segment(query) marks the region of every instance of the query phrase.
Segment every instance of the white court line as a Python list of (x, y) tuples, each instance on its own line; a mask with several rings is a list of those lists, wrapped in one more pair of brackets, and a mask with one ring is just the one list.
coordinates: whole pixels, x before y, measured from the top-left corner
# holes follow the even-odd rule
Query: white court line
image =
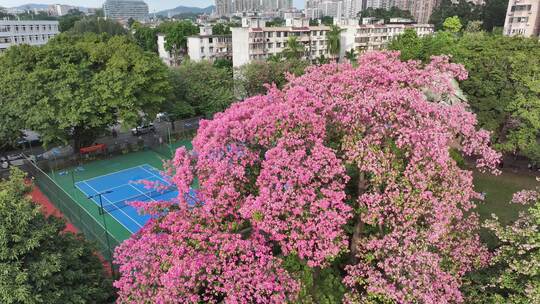
[[(116, 210), (118, 210), (122, 212), (125, 215), (131, 220), (136, 223), (136, 225), (142, 228), (143, 226), (141, 225), (131, 217), (127, 214), (120, 208)], [(89, 184), (85, 182), (85, 184), (98, 194), (99, 192)], [(103, 195), (102, 195), (111, 205), (112, 203), (108, 198)], [(125, 226), (123, 226), (133, 233), (135, 233)], [(117, 218), (116, 220), (121, 223)]]
[(158, 176), (154, 174), (154, 173), (150, 171), (145, 168), (144, 167), (144, 166), (139, 167), (142, 169), (153, 176), (156, 177), (167, 184), (168, 185), (172, 185), (171, 183), (165, 180), (162, 176)]
[(102, 175), (92, 178), (88, 179), (82, 182), (86, 182), (90, 181), (104, 177), (116, 174), (122, 172), (130, 170), (141, 167), (149, 164), (144, 164), (142, 165), (141, 165), (124, 169), (117, 171)]

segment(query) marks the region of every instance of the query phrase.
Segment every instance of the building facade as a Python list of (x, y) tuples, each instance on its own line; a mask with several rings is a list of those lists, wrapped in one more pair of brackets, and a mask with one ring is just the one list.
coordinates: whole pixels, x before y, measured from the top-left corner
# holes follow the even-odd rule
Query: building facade
[(536, 37), (540, 37), (540, 0), (510, 0), (508, 4), (503, 33), (504, 35), (513, 36)]
[(242, 27), (231, 28), (232, 34), (233, 66), (238, 67), (254, 61), (263, 61), (267, 59), (271, 56), (281, 54), (285, 48), (286, 50), (289, 37), (294, 36), (304, 47), (304, 52), (303, 59), (310, 60), (314, 60), (322, 56), (328, 57), (328, 47), (327, 32), (331, 29), (326, 26), (309, 26), (309, 20), (305, 19), (287, 20), (289, 26), (281, 27), (268, 27), (256, 20), (244, 21)]
[(54, 37), (59, 34), (59, 25), (58, 21), (41, 21), (37, 20), (17, 21), (4, 21), (0, 20), (0, 52), (4, 51), (11, 46), (23, 44), (34, 45), (41, 45), (45, 44)]
[(49, 15), (54, 16), (63, 16), (67, 14), (72, 10), (77, 10), (78, 8), (74, 6), (68, 5), (56, 4), (52, 4), (54, 5), (49, 5), (48, 10)]
[(260, 12), (258, 13), (271, 12), (285, 10), (289, 10), (293, 8), (293, 4), (292, 0), (215, 0), (215, 4), (216, 8), (215, 14), (218, 16), (229, 16), (242, 13), (249, 12)]
[(191, 60), (195, 61), (208, 60), (213, 61), (217, 59), (225, 59), (232, 60), (232, 35), (213, 35), (211, 26), (204, 26), (200, 28), (200, 34), (196, 36), (191, 36), (187, 38), (188, 55)]
[(144, 1), (130, 0), (107, 0), (103, 5), (104, 14), (106, 18), (111, 19), (122, 21), (126, 21), (131, 18), (138, 21), (142, 21), (146, 19), (148, 15), (149, 11), (148, 5)]
[(340, 58), (345, 57), (345, 52), (353, 49), (358, 53), (367, 51), (384, 49), (392, 39), (404, 33), (405, 29), (414, 29), (420, 37), (432, 34), (434, 31), (434, 26), (430, 24), (368, 24), (358, 25), (358, 21), (350, 21), (349, 25), (340, 26), (345, 30), (341, 34), (341, 43)]

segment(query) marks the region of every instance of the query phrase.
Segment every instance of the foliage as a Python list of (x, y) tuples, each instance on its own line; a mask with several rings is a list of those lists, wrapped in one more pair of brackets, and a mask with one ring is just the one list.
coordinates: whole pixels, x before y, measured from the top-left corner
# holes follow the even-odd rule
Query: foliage
[(350, 63), (355, 64), (356, 64), (357, 59), (358, 55), (354, 48), (350, 50), (345, 52), (345, 57)]
[(469, 79), (463, 82), (462, 88), (468, 97), (472, 110), (477, 113), (481, 126), (493, 132), (493, 140), (500, 151), (526, 156), (536, 163), (540, 163), (540, 148), (537, 141), (540, 131), (538, 122), (539, 96), (540, 96), (538, 78), (540, 62), (540, 44), (537, 39), (522, 38), (480, 33), (466, 33), (460, 38), (445, 32), (439, 32), (434, 35), (423, 38), (414, 37), (411, 33), (406, 33), (390, 43), (389, 49), (402, 50), (402, 59), (419, 59), (426, 62), (432, 55), (445, 54), (451, 54), (455, 62), (464, 64), (470, 75)]
[(400, 8), (393, 6), (389, 10), (382, 8), (377, 8), (369, 7), (359, 12), (358, 15), (360, 18), (373, 17), (382, 20), (386, 23), (390, 22), (390, 18), (401, 18), (414, 19), (410, 12), (407, 10), (401, 10)]
[(97, 18), (85, 18), (75, 22), (73, 26), (68, 32), (76, 35), (90, 32), (91, 33), (100, 34), (105, 33), (112, 36), (117, 35), (127, 35), (127, 31), (122, 25), (117, 22), (113, 20)]
[(240, 24), (235, 22), (229, 22), (227, 23), (218, 23), (212, 26), (212, 33), (215, 35), (231, 35), (232, 33), (230, 28), (232, 27), (236, 27), (240, 26)]
[[(462, 302), (461, 283), (465, 273), (487, 264), (489, 256), (477, 233), (479, 227), (474, 200), (481, 196), (473, 190), (472, 173), (459, 168), (449, 152), (452, 146), (463, 155), (477, 156), (477, 167), (482, 170), (496, 170), (500, 155), (489, 147), (489, 132), (476, 130), (476, 118), (462, 105), (426, 101), (423, 90), (438, 92), (440, 96), (456, 94), (450, 78), (465, 79), (466, 73), (462, 66), (448, 63), (448, 58), (436, 57), (424, 67), (418, 62), (400, 62), (398, 53), (370, 52), (360, 56), (358, 68), (348, 64), (332, 64), (308, 67), (304, 76), (289, 78), (290, 82), (282, 90), (272, 86), (266, 95), (259, 95), (235, 104), (209, 121), (202, 121), (191, 152), (183, 148), (178, 150), (168, 172), (181, 193), (174, 201), (139, 205), (155, 217), (141, 232), (118, 248), (116, 254), (122, 276), (117, 283), (121, 299), (141, 299), (158, 302), (180, 296), (188, 303), (209, 302), (285, 303), (312, 297), (317, 303), (320, 292), (333, 288), (329, 296), (333, 297), (345, 290), (336, 281), (337, 274), (347, 288), (345, 297), (350, 302), (364, 303), (375, 298), (402, 303)], [(185, 196), (196, 176), (200, 186), (196, 198), (203, 203), (188, 208)]]
[(135, 22), (132, 27), (133, 31), (133, 38), (137, 44), (144, 50), (156, 53), (158, 52), (157, 37), (157, 30), (153, 28), (143, 25), (138, 22)]
[(508, 0), (485, 0), (485, 3), (483, 7), (483, 26), (486, 31), (491, 31), (498, 27), (503, 27), (506, 18), (506, 13), (508, 6)]
[(72, 10), (67, 14), (58, 18), (59, 24), (59, 28), (60, 32), (65, 32), (71, 30), (76, 22), (81, 20), (84, 18), (84, 14), (78, 10)]
[(83, 36), (75, 36), (62, 34), (41, 47), (18, 46), (10, 48), (0, 59), (0, 104), (8, 116), (17, 121), (17, 125), (40, 133), (45, 144), (56, 142), (67, 142), (73, 138), (76, 148), (83, 144), (88, 144), (109, 127), (120, 121), (127, 125), (137, 123), (141, 112), (155, 115), (170, 90), (166, 66), (155, 56), (144, 52), (125, 36), (110, 37), (106, 35), (87, 34)]
[(446, 18), (443, 24), (443, 28), (446, 32), (447, 31), (454, 33), (458, 33), (461, 30), (462, 26), (461, 22), (458, 16), (455, 16)]
[(324, 16), (320, 19), (321, 25), (329, 26), (333, 25), (333, 17), (329, 16)]
[(527, 212), (522, 212), (517, 220), (508, 226), (502, 225), (497, 216), (492, 215), (492, 219), (487, 221), (484, 226), (493, 232), (500, 242), (489, 268), (485, 269), (482, 276), (473, 277), (473, 282), (477, 284), (468, 289), (469, 303), (512, 303), (516, 304), (527, 303), (538, 303), (540, 299), (540, 230), (540, 192), (527, 190), (516, 193), (513, 199), (513, 203), (523, 205), (531, 205)]
[(298, 60), (302, 58), (304, 54), (305, 50), (305, 48), (303, 44), (299, 41), (298, 40), (296, 36), (289, 36), (287, 40), (287, 44), (285, 48), (283, 49), (282, 54), (286, 59), (291, 60)]
[(182, 57), (186, 54), (187, 50), (187, 37), (199, 33), (199, 28), (190, 21), (182, 20), (184, 21), (169, 22), (165, 22), (161, 24), (158, 28), (158, 32), (165, 34), (165, 49), (171, 53), (172, 57), (177, 60), (176, 64), (179, 64)]
[(275, 17), (270, 21), (266, 22), (266, 26), (269, 27), (276, 27), (285, 26), (285, 19), (281, 18), (282, 17)]
[(341, 47), (340, 39), (341, 34), (344, 30), (335, 25), (331, 25), (329, 31), (327, 32), (328, 48), (329, 53), (335, 58), (339, 58), (339, 54)]
[(467, 28), (469, 22), (478, 21), (482, 22), (483, 29), (490, 32), (496, 27), (500, 27), (504, 25), (506, 10), (507, 10), (508, 0), (486, 0), (484, 5), (477, 5), (470, 1), (464, 0), (455, 1), (447, 0), (442, 0), (440, 5), (434, 9), (430, 18), (429, 23), (434, 24), (436, 30), (443, 29), (443, 22), (449, 17), (458, 16), (464, 27)]
[(0, 250), (0, 266), (2, 270), (0, 277), (0, 302), (8, 304), (13, 303), (108, 303), (112, 302), (113, 291), (111, 281), (106, 275), (101, 262), (95, 254), (95, 247), (83, 239), (82, 236), (64, 232), (65, 224), (62, 220), (52, 217), (47, 218), (42, 215), (38, 206), (32, 203), (28, 197), (30, 187), (25, 181), (25, 175), (19, 169), (13, 169), (9, 180), (0, 181)]
[(309, 65), (309, 62), (301, 60), (287, 60), (283, 61), (282, 58), (275, 58), (277, 59), (264, 62), (252, 62), (243, 66), (239, 69), (236, 77), (235, 78), (235, 85), (239, 88), (240, 94), (244, 97), (248, 97), (267, 93), (267, 84), (274, 84), (281, 88), (287, 83), (287, 74), (291, 73), (298, 76), (304, 73), (305, 68)]
[(215, 67), (212, 63), (206, 61), (198, 62), (186, 61), (173, 71), (173, 79), (172, 83), (174, 96), (170, 101), (166, 103), (166, 111), (171, 114), (176, 118), (186, 118), (195, 115), (203, 115), (210, 117), (215, 113), (223, 111), (234, 101), (232, 76), (229, 70)]

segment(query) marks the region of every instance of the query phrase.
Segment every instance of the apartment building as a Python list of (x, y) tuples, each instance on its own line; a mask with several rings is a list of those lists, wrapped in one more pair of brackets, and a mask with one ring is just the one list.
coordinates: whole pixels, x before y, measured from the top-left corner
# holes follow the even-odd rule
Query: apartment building
[(503, 31), (504, 35), (513, 36), (536, 37), (540, 37), (540, 0), (509, 0), (504, 27)]
[(195, 61), (208, 60), (213, 61), (217, 59), (225, 59), (232, 60), (232, 35), (213, 35), (211, 26), (202, 26), (200, 29), (200, 34), (196, 36), (191, 36), (187, 38), (188, 55), (191, 60)]
[(377, 50), (385, 48), (391, 40), (400, 35), (403, 34), (406, 29), (414, 29), (420, 37), (432, 34), (434, 31), (434, 26), (430, 24), (414, 24), (408, 23), (386, 24), (365, 24), (359, 25), (357, 20), (349, 20), (347, 24), (341, 26), (344, 30), (341, 35), (341, 43), (340, 58), (345, 57), (345, 52), (353, 49), (359, 53), (366, 51)]
[(292, 0), (215, 0), (215, 4), (216, 8), (215, 14), (218, 16), (229, 16), (240, 13), (247, 12), (269, 12), (283, 10), (290, 10), (293, 6)]
[(55, 36), (59, 34), (59, 25), (58, 21), (43, 21), (37, 20), (15, 21), (4, 21), (0, 20), (0, 52), (4, 51), (11, 46), (23, 44), (34, 45), (42, 45), (46, 43)]
[(305, 52), (303, 58), (307, 60), (314, 60), (322, 56), (328, 57), (328, 46), (327, 33), (330, 28), (326, 26), (309, 26), (309, 20), (305, 19), (299, 19), (287, 20), (286, 27), (266, 27), (265, 22), (257, 19), (250, 19), (244, 18), (242, 23), (243, 27), (231, 28), (232, 32), (233, 66), (238, 67), (253, 61), (263, 61), (274, 55), (280, 54), (287, 47), (288, 39), (292, 36), (297, 37), (297, 40), (304, 45)]

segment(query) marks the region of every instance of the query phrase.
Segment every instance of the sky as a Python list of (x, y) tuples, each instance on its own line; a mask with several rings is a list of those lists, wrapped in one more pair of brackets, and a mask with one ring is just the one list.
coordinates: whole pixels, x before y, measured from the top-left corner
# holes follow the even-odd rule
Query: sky
[[(88, 7), (101, 7), (104, 1), (105, 0), (0, 0), (0, 6), (7, 7), (12, 7), (30, 3), (43, 4), (67, 4)], [(144, 0), (150, 7), (150, 12), (173, 8), (181, 5), (186, 6), (206, 7), (210, 5), (214, 4), (214, 0)], [(303, 9), (305, 0), (293, 0), (295, 7)]]

